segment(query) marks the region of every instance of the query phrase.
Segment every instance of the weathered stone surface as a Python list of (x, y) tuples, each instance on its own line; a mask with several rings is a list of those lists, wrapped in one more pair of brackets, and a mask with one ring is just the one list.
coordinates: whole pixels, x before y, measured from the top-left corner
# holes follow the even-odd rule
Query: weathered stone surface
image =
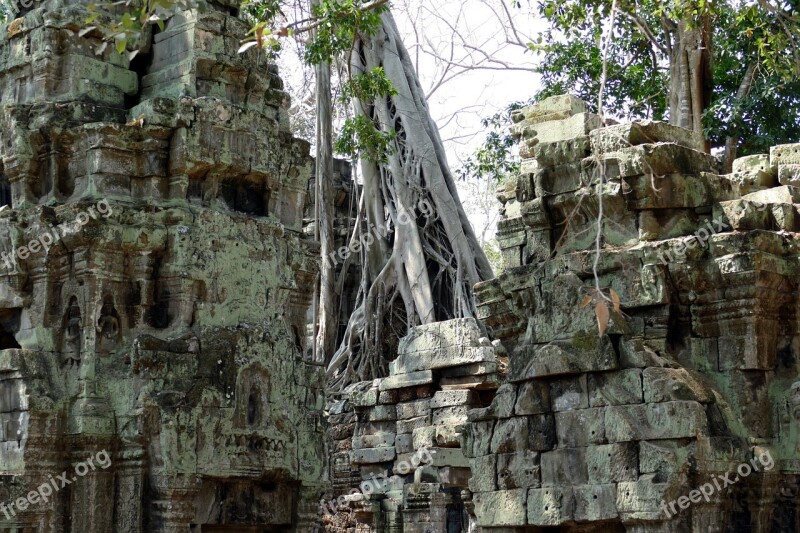
[(505, 490), (523, 488), (529, 488), (540, 487), (541, 479), (539, 460), (539, 454), (528, 450), (523, 451), (514, 453), (497, 455), (496, 473), (497, 485), (499, 490)]
[(546, 345), (534, 345), (521, 347), (511, 359), (510, 380), (517, 381), (566, 374), (577, 374), (590, 371), (612, 370), (618, 367), (617, 357), (612, 345), (607, 337), (599, 338), (595, 335), (585, 334), (575, 337), (570, 341), (556, 341)]
[(394, 375), (381, 380), (379, 389), (382, 391), (405, 388), (416, 387), (420, 385), (425, 385), (433, 382), (433, 374), (429, 369), (415, 372)]
[(586, 456), (589, 484), (606, 484), (621, 481), (637, 481), (639, 474), (639, 455), (635, 443), (621, 443), (617, 444), (599, 445), (587, 447)]
[(484, 455), (486, 456), (475, 457), (470, 459), (472, 477), (469, 482), (469, 488), (474, 492), (489, 492), (497, 490), (496, 475), (496, 465), (498, 456), (494, 455)]
[(564, 448), (545, 452), (540, 455), (541, 467), (541, 479), (543, 487), (574, 485), (586, 484), (588, 480), (588, 472), (586, 458), (586, 448)]
[(665, 122), (653, 121), (638, 121), (631, 123), (615, 125), (593, 130), (590, 134), (592, 152), (596, 154), (612, 152), (636, 145), (659, 143), (674, 143), (696, 151), (705, 151), (705, 141), (700, 133), (675, 126)]
[(447, 391), (438, 391), (435, 393), (430, 401), (430, 408), (434, 409), (446, 407), (465, 405), (470, 406), (477, 404), (478, 400), (477, 394), (472, 390), (449, 390)]
[[(631, 368), (613, 372), (588, 374), (588, 387), (589, 405), (593, 407), (612, 405), (621, 405), (642, 403), (643, 399), (642, 382), (642, 370)], [(621, 365), (624, 365), (622, 354), (620, 358)]]
[(527, 521), (527, 511), (526, 507), (527, 491), (522, 489), (483, 493), (478, 493), (474, 495), (475, 508), (479, 526), (524, 526)]
[(573, 494), (575, 502), (574, 517), (575, 521), (601, 521), (613, 519), (618, 516), (616, 505), (616, 496), (617, 486), (614, 484), (606, 484), (602, 485), (586, 485), (573, 487)]
[(532, 415), (524, 417), (517, 417), (498, 421), (494, 429), (491, 444), (491, 453), (510, 453), (525, 450), (539, 451), (552, 449), (555, 443), (555, 427), (552, 415)]
[(554, 380), (550, 382), (550, 392), (551, 406), (553, 411), (563, 411), (577, 409), (585, 409), (589, 407), (588, 397), (587, 374), (582, 374), (578, 376), (562, 378)]
[(707, 435), (707, 422), (705, 412), (701, 404), (691, 401), (673, 401), (663, 403), (609, 407), (605, 408), (605, 420), (606, 438), (610, 443), (640, 440), (672, 439), (677, 438), (694, 438)]
[(538, 489), (529, 489), (528, 494), (528, 524), (536, 526), (557, 526), (572, 521), (574, 516), (575, 502), (572, 487), (549, 487)]
[(710, 403), (714, 400), (709, 389), (703, 383), (693, 376), (685, 369), (653, 368), (647, 368), (642, 372), (643, 382), (644, 398), (647, 403), (663, 402), (679, 400), (689, 400), (701, 403)]
[(525, 382), (520, 384), (516, 404), (514, 408), (514, 414), (518, 416), (523, 415), (540, 414), (545, 413), (550, 411), (550, 390), (549, 386), (546, 382), (536, 380)]
[(599, 408), (591, 408), (558, 412), (554, 414), (557, 439), (559, 446), (566, 447), (576, 447), (605, 442), (605, 419), (603, 409)]

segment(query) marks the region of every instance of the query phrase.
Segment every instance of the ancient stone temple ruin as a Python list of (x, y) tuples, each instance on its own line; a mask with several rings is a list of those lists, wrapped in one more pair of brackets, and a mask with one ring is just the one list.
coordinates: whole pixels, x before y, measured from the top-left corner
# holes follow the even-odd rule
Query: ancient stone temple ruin
[[(769, 155), (741, 158), (726, 176), (697, 135), (662, 123), (605, 124), (575, 97), (556, 97), (516, 112), (514, 130), (523, 160), (521, 173), (497, 192), (504, 212), (498, 231), (507, 267), (497, 278), (476, 286), (477, 317), (420, 325), (401, 340), (387, 376), (326, 397), (323, 369), (307, 357), (308, 311), (320, 259), (306, 200), (312, 168), (308, 145), (289, 133), (286, 96), (276, 70), (256, 50), (236, 53), (249, 26), (238, 18), (236, 1), (213, 0), (206, 12), (185, 11), (130, 46), (141, 50), (134, 59), (104, 44), (99, 32), (81, 32), (89, 12), (80, 3), (46, 0), (13, 17), (0, 31), (0, 203), (0, 487), (0, 533), (330, 531), (340, 533), (571, 532), (800, 531), (800, 358), (797, 273), (800, 254), (800, 144), (775, 147)], [(358, 188), (338, 164), (335, 188), (337, 246), (345, 242), (354, 223)], [(344, 278), (340, 322), (346, 322), (354, 289), (352, 272)]]
[(302, 211), (311, 162), (308, 145), (289, 134), (286, 95), (276, 71), (257, 52), (236, 54), (249, 26), (234, 16), (236, 4), (212, 3), (206, 13), (189, 12), (171, 18), (162, 32), (146, 36), (134, 61), (103, 44), (99, 34), (78, 35), (89, 14), (80, 3), (42, 2), (1, 28), (0, 59), (2, 185), (7, 205), (0, 211), (3, 270), (0, 279), (0, 418), (0, 532), (133, 532), (310, 530), (324, 486), (323, 369), (303, 361), (307, 307), (317, 266), (318, 246), (302, 236)]
[(513, 131), (520, 141), (522, 173), (499, 190), (504, 216), (498, 229), (507, 268), (497, 279), (476, 286), (479, 320), (459, 320), (418, 327), (402, 342), (388, 378), (351, 386), (349, 398), (332, 405), (328, 435), (332, 442), (331, 475), (340, 510), (325, 517), (330, 530), (428, 532), (479, 531), (800, 532), (800, 361), (797, 320), (800, 145), (774, 147), (771, 154), (737, 159), (733, 174), (720, 176), (718, 159), (702, 152), (703, 138), (659, 122), (605, 125), (576, 98), (556, 97), (517, 112)]

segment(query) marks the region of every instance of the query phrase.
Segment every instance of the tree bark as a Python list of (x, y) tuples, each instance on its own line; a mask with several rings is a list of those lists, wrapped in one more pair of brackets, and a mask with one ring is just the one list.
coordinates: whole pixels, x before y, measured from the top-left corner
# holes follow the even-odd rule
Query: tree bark
[(678, 21), (674, 26), (674, 35), (670, 56), (670, 92), (669, 96), (670, 116), (670, 123), (695, 131), (702, 131), (702, 115), (710, 103), (713, 89), (711, 37), (711, 26), (708, 16), (703, 16), (697, 22), (697, 26), (692, 26), (685, 20)]
[(315, 65), (316, 85), (317, 128), (316, 135), (317, 153), (315, 175), (315, 212), (316, 236), (321, 246), (321, 261), (318, 288), (318, 303), (316, 307), (314, 349), (314, 362), (327, 364), (333, 356), (337, 334), (338, 316), (335, 294), (335, 264), (328, 259), (334, 247), (333, 230), (333, 203), (331, 181), (333, 177), (332, 123), (333, 111), (331, 97), (331, 69), (329, 63), (325, 62)]
[[(751, 91), (754, 83), (757, 71), (758, 62), (753, 62), (748, 67), (739, 86), (733, 105), (733, 110), (731, 120), (734, 123), (741, 118), (741, 107)], [(730, 135), (726, 138), (723, 165), (723, 173), (731, 173), (733, 161), (737, 158), (738, 146), (740, 139), (738, 135)], [(735, 123), (732, 127), (736, 128)]]
[(382, 14), (382, 27), (373, 35), (360, 37), (355, 44), (351, 65), (354, 75), (382, 66), (398, 93), (369, 102), (356, 102), (356, 111), (372, 119), (380, 129), (396, 131), (393, 149), (386, 163), (380, 164), (362, 159), (363, 191), (368, 233), (363, 234), (375, 242), (363, 249), (363, 269), (356, 309), (349, 321), (344, 340), (327, 369), (331, 386), (336, 389), (352, 382), (386, 376), (388, 358), (396, 349), (397, 342), (411, 326), (460, 317), (475, 316), (475, 306), (472, 289), (476, 282), (492, 278), (491, 267), (481, 248), (460, 202), (437, 127), (430, 116), (424, 94), (408, 52), (403, 45), (391, 13)]

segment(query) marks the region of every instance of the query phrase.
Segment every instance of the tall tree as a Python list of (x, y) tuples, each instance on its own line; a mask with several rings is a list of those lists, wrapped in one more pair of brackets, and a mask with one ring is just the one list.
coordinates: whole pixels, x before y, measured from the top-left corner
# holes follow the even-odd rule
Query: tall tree
[(402, 42), (391, 13), (383, 12), (379, 29), (373, 33), (358, 35), (351, 58), (353, 74), (357, 76), (382, 68), (394, 89), (394, 94), (356, 100), (356, 113), (366, 118), (382, 132), (391, 132), (392, 143), (385, 158), (361, 159), (361, 166), (364, 183), (364, 210), (368, 230), (374, 234), (375, 243), (364, 251), (363, 271), (357, 307), (350, 319), (343, 342), (329, 367), (329, 375), (337, 386), (357, 380), (371, 379), (386, 373), (386, 366), (399, 338), (412, 326), (451, 318), (475, 316), (472, 286), (492, 276), (492, 271), (461, 205), (436, 125), (430, 117), (424, 93), (409, 55)]
[[(800, 74), (800, 28), (797, 0), (730, 0), (714, 3), (703, 0), (629, 0), (618, 3), (620, 11), (609, 56), (608, 109), (634, 117), (668, 118), (672, 123), (691, 129), (704, 131), (713, 146), (726, 147), (728, 167), (745, 138), (757, 132), (742, 129), (742, 110), (757, 107), (764, 93), (753, 90), (762, 78), (789, 102), (796, 100), (792, 81)], [(611, 0), (542, 0), (538, 5), (552, 28), (530, 47), (542, 54), (539, 70), (546, 85), (539, 98), (558, 92), (575, 92), (591, 102), (597, 92), (601, 67), (599, 37), (611, 8)], [(758, 134), (764, 134), (765, 129), (776, 135), (785, 124), (779, 121), (760, 126)], [(719, 138), (724, 130), (727, 138)]]

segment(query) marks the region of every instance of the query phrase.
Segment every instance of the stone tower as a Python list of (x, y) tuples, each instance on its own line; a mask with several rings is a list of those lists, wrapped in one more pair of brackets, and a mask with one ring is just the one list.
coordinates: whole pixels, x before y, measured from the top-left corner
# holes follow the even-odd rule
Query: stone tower
[(305, 319), (316, 269), (317, 246), (302, 236), (302, 208), (311, 162), (308, 145), (289, 134), (286, 96), (276, 70), (259, 52), (236, 53), (249, 27), (236, 17), (238, 1), (211, 2), (207, 13), (189, 11), (171, 18), (163, 29), (145, 37), (133, 62), (93, 33), (80, 36), (88, 15), (84, 5), (56, 0), (37, 3), (0, 29), (0, 94), (2, 98), (0, 213), (0, 469), (0, 532), (134, 532), (310, 530), (324, 475), (321, 421), (323, 370), (304, 359)]

